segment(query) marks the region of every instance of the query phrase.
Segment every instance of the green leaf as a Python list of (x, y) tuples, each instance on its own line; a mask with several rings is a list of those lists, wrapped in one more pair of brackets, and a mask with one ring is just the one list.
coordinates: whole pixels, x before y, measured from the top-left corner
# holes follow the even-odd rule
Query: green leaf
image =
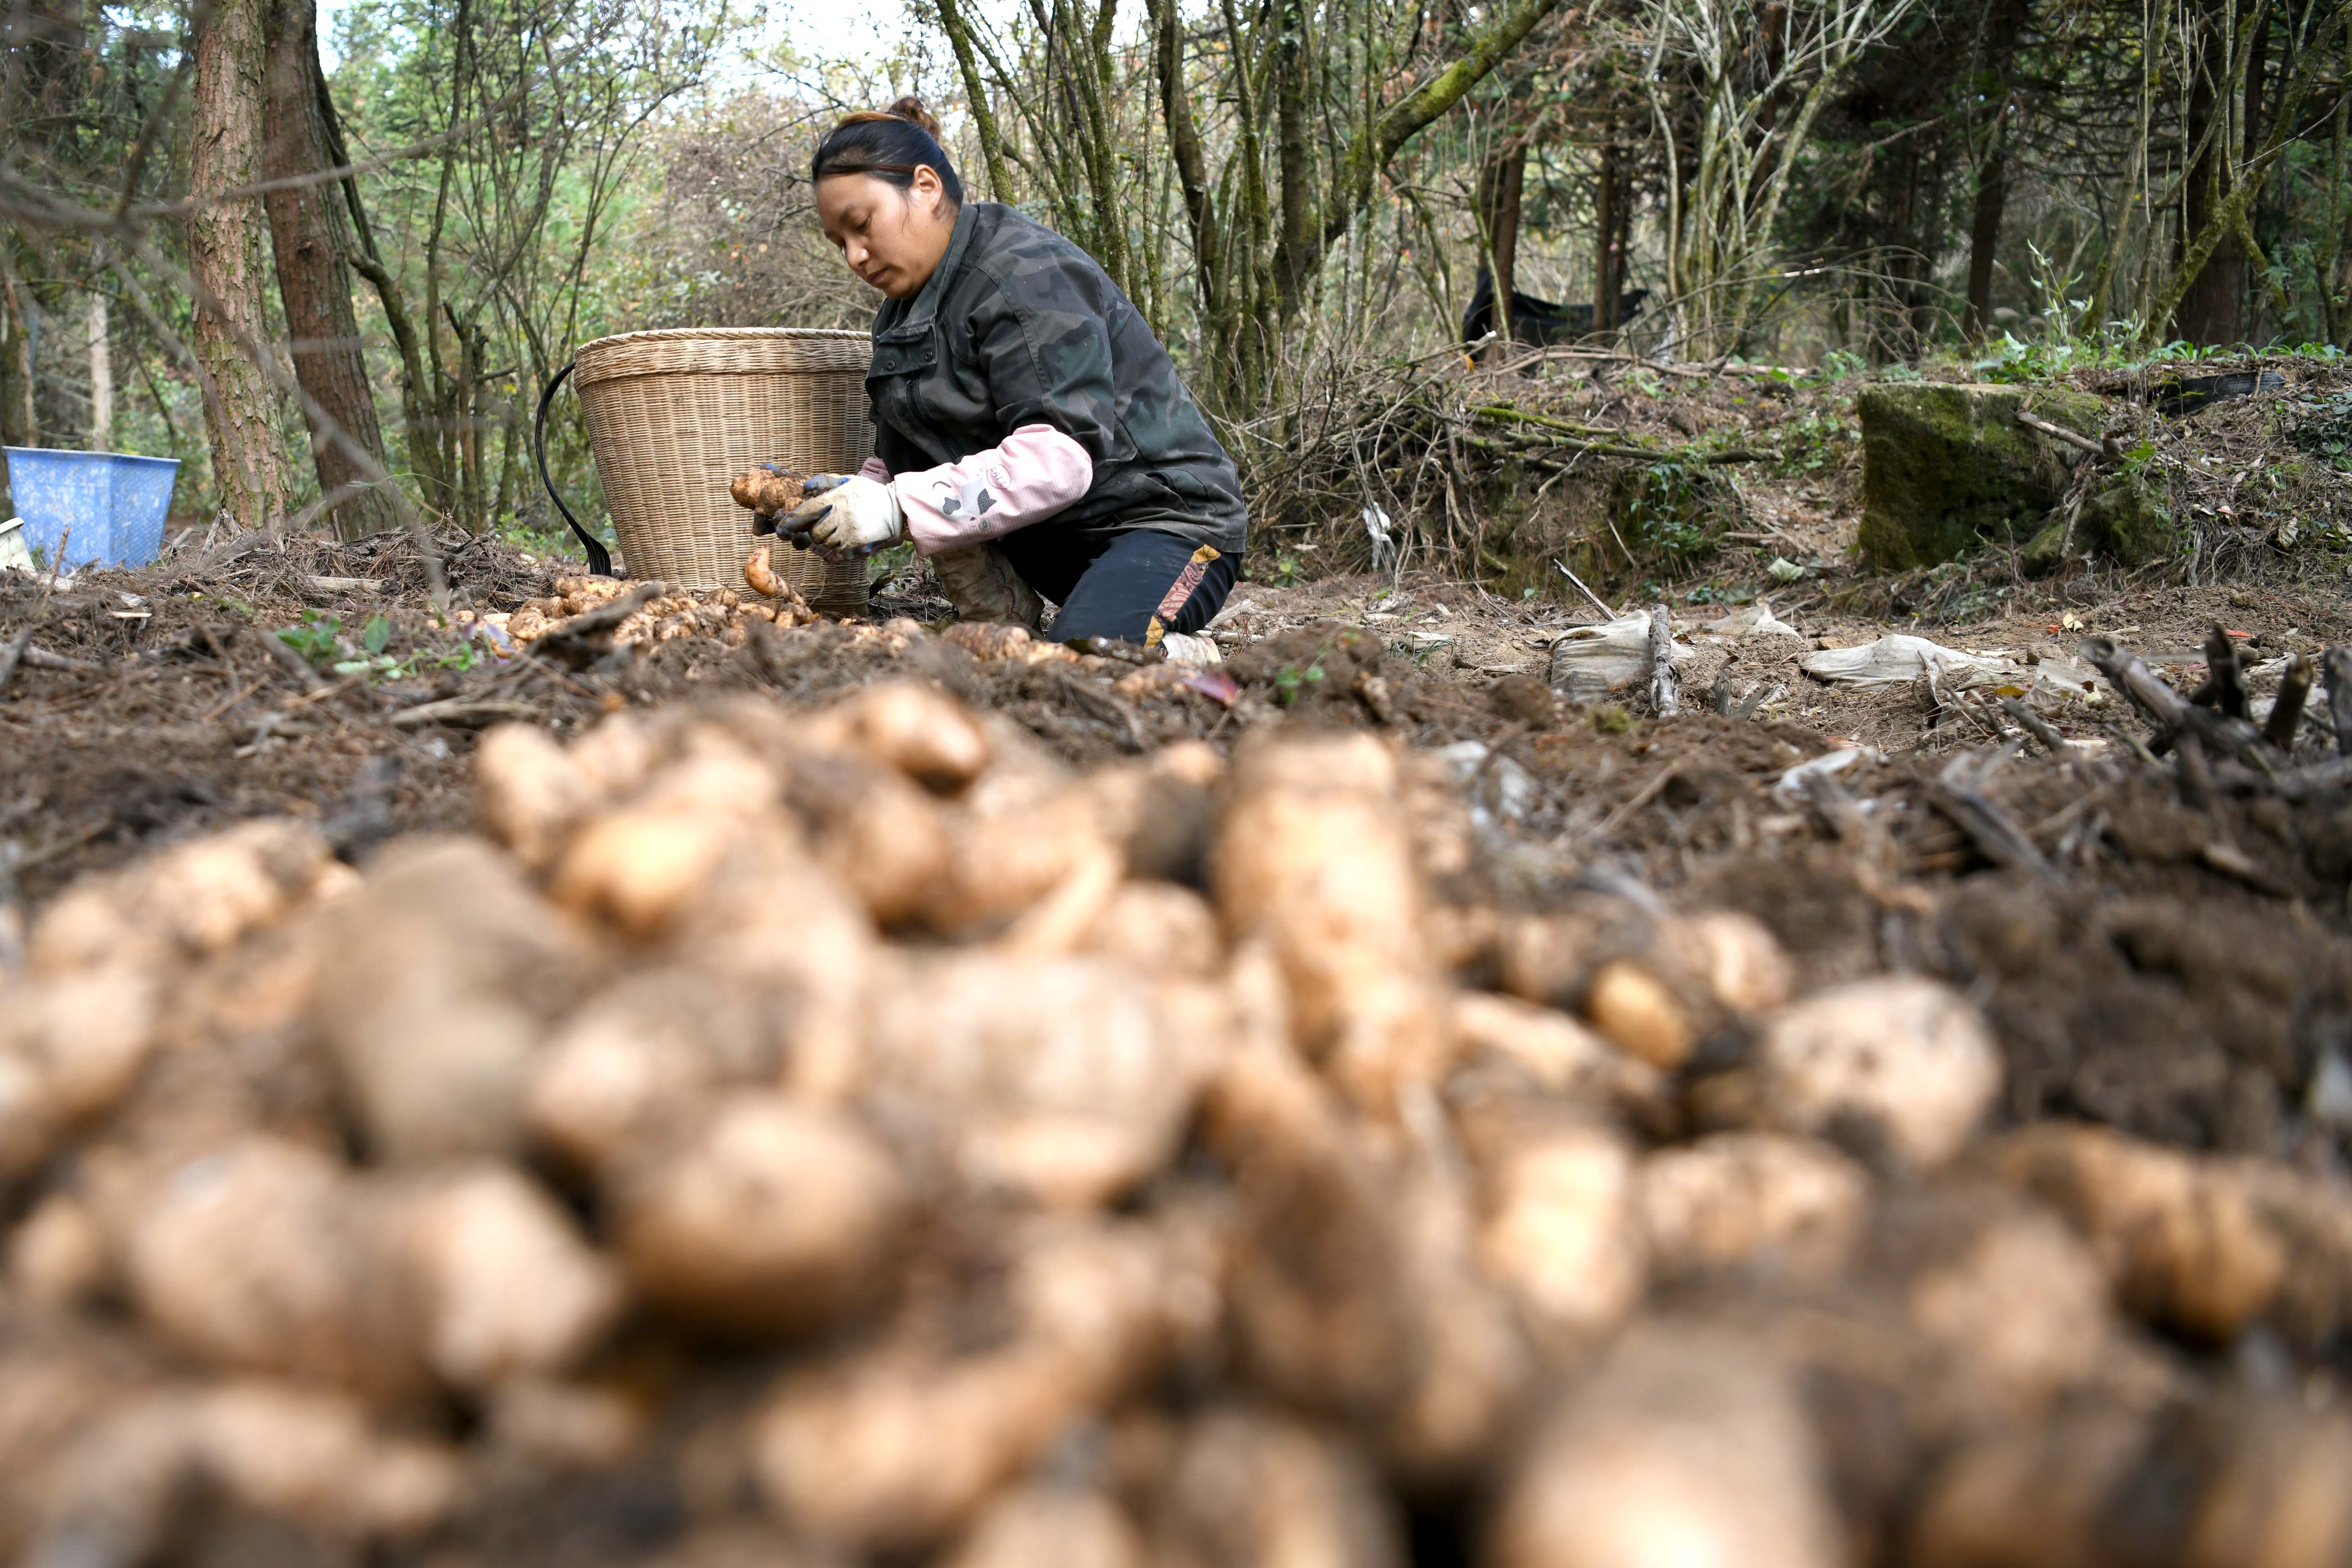
[(387, 618), (380, 613), (370, 618), (363, 629), (361, 640), (363, 646), (370, 654), (383, 653), (390, 640), (394, 627)]

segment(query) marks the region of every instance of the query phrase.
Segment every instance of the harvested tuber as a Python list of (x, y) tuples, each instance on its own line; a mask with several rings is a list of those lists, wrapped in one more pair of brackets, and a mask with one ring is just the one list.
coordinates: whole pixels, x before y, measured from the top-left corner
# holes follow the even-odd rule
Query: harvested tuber
[(1437, 1077), (1450, 1043), (1421, 919), (1423, 896), (1401, 806), (1396, 765), (1387, 747), (1367, 735), (1265, 739), (1245, 747), (1234, 765), (1234, 795), (1217, 842), (1217, 899), (1229, 933), (1236, 939), (1261, 935), (1270, 942), (1291, 991), (1296, 1041), (1314, 1057), (1331, 1057), (1330, 1070), (1357, 1103), (1379, 1115), (1394, 1115), (1400, 1089)]
[(2005, 1137), (1990, 1151), (1991, 1166), (2007, 1184), (2052, 1206), (2085, 1238), (2105, 1268), (2125, 1309), (2163, 1325), (2225, 1341), (2272, 1309), (2290, 1268), (2291, 1256), (2231, 1166), (2140, 1143), (2102, 1128), (2055, 1124), (2024, 1129)]
[(1638, 1302), (1646, 1283), (1647, 1259), (1637, 1215), (1634, 1155), (1622, 1136), (1604, 1127), (1538, 1111), (1506, 1107), (1468, 1130), (1467, 1140), (1480, 1172), (1485, 1212), (1477, 1249), (1486, 1273), (1511, 1293), (1540, 1346), (1554, 1358), (1567, 1358), (1616, 1325)]
[(163, 1390), (120, 1411), (83, 1436), (62, 1458), (48, 1490), (44, 1531), (25, 1560), (41, 1564), (133, 1563), (176, 1557), (174, 1535), (193, 1500), (207, 1493), (247, 1510), (346, 1541), (415, 1537), (440, 1524), (458, 1504), (464, 1482), (456, 1456), (439, 1447), (373, 1433), (362, 1408), (345, 1396), (259, 1381), (240, 1381), (199, 1391)]
[(1944, 1164), (1969, 1139), (2000, 1088), (2001, 1059), (1978, 1010), (1948, 987), (1920, 977), (1888, 977), (1847, 984), (1807, 998), (1769, 1019), (1750, 1061), (1698, 1084), (1696, 1098), (1700, 1115), (1715, 1124), (1862, 1136), (1878, 1151), (1924, 1169)]
[(69, 1192), (54, 1192), (39, 1203), (7, 1237), (6, 1276), (11, 1285), (29, 1302), (53, 1309), (66, 1309), (89, 1302), (109, 1284), (112, 1263), (103, 1230), (89, 1206)]
[(362, 1185), (327, 1154), (278, 1140), (255, 1138), (170, 1174), (144, 1205), (121, 1245), (129, 1292), (139, 1312), (165, 1338), (207, 1364), (294, 1375), (385, 1396), (414, 1391), (425, 1378), (422, 1305), (401, 1281), (384, 1274)]
[(2030, 1212), (1998, 1217), (1958, 1240), (1959, 1246), (1917, 1269), (1906, 1288), (1906, 1311), (1915, 1328), (1963, 1358), (1969, 1391), (1998, 1404), (2005, 1415), (2042, 1416), (2056, 1399), (2092, 1381), (2113, 1331), (2105, 1281), (2094, 1259), (2060, 1222), (2045, 1213)]
[(1161, 1168), (1175, 1153), (1208, 1063), (1202, 1042), (1182, 1039), (1138, 973), (1096, 958), (1024, 959), (975, 951), (913, 961), (875, 1000), (867, 1044), (866, 1095), (893, 1124), (926, 1135), (966, 1183), (1059, 1206), (1084, 1207), (1109, 1201)]
[(1671, 1072), (1686, 1062), (1698, 1039), (1698, 1023), (1670, 987), (1644, 966), (1621, 958), (1603, 965), (1594, 976), (1586, 993), (1585, 1010), (1594, 1028), (1614, 1045), (1660, 1071)]
[(579, 1171), (593, 1174), (612, 1168), (679, 1134), (706, 1113), (709, 1096), (719, 1089), (774, 1082), (778, 1075), (776, 1042), (761, 1010), (730, 988), (713, 988), (708, 977), (682, 967), (664, 967), (640, 973), (598, 994), (563, 1024), (534, 1062), (524, 1103), (525, 1123), (534, 1141)]
[[(2102, 1405), (2064, 1413), (2048, 1426), (1999, 1428), (1979, 1437), (1946, 1458), (1924, 1484), (1903, 1560), (1923, 1568), (2041, 1568), (2044, 1564), (2088, 1568), (2112, 1561), (2106, 1549), (2120, 1538), (2115, 1511), (2133, 1494), (2130, 1484), (2152, 1437), (2145, 1414)], [(2163, 1478), (2165, 1490), (2178, 1487), (2178, 1478)]]
[(985, 732), (960, 705), (926, 686), (906, 682), (891, 682), (867, 687), (816, 716), (804, 727), (801, 739), (812, 750), (845, 747), (940, 794), (955, 794), (971, 784), (992, 762), (992, 747)]
[(753, 548), (744, 564), (742, 575), (747, 585), (755, 591), (769, 599), (799, 598), (791, 585), (774, 570), (772, 562), (773, 544), (763, 539)]
[(393, 1161), (419, 1161), (456, 1155), (511, 1153), (520, 1146), (521, 1100), (530, 1061), (551, 1015), (572, 1002), (587, 970), (586, 948), (572, 928), (524, 885), (512, 865), (478, 840), (419, 838), (385, 849), (359, 894), (339, 903), (327, 924), (315, 1009), (317, 1027), (351, 1094), (373, 1152)]
[(943, 1354), (938, 1337), (915, 1322), (904, 1334), (789, 1375), (756, 1420), (753, 1465), (762, 1491), (783, 1522), (808, 1536), (864, 1551), (905, 1548), (937, 1540), (962, 1526), (995, 1489), (1034, 1462), (1061, 1434), (1155, 1371), (1165, 1346), (1161, 1297), (1168, 1284), (1160, 1256), (1146, 1239), (1126, 1228), (1087, 1228), (1038, 1232), (1015, 1247), (1006, 1289), (1011, 1328), (1002, 1343), (971, 1354)]
[(773, 513), (790, 512), (805, 499), (804, 488), (807, 476), (765, 464), (739, 475), (730, 484), (730, 495), (737, 506), (758, 512)]
[(764, 1336), (801, 1333), (834, 1322), (874, 1300), (898, 1254), (908, 1204), (905, 1185), (886, 1150), (850, 1119), (770, 1093), (739, 1092), (718, 1102), (705, 1128), (609, 1178), (617, 1247), (635, 1287), (651, 1303), (690, 1325), (734, 1335)]
[(579, 747), (570, 753), (537, 726), (510, 724), (495, 727), (484, 734), (475, 752), (476, 805), (479, 821), (529, 869), (542, 870), (551, 864), (585, 811), (599, 801), (602, 792), (578, 764)]
[(1140, 1534), (1115, 1502), (1097, 1492), (1041, 1486), (1024, 1486), (1002, 1493), (990, 1503), (955, 1550), (945, 1558), (942, 1568), (1146, 1568), (1146, 1552)]
[(1098, 915), (1079, 937), (1079, 950), (1121, 964), (1137, 974), (1160, 973), (1174, 978), (1207, 979), (1223, 958), (1222, 936), (1213, 906), (1191, 889), (1166, 883), (1133, 881), (1119, 884), (1101, 905)]
[(1785, 1266), (1808, 1275), (1826, 1274), (1843, 1263), (1869, 1197), (1867, 1176), (1852, 1161), (1819, 1142), (1767, 1133), (1728, 1133), (1654, 1153), (1640, 1163), (1638, 1203), (1643, 1228), (1658, 1268), (1679, 1272), (1757, 1265)]
[(1402, 1568), (1409, 1561), (1402, 1521), (1367, 1460), (1340, 1438), (1271, 1410), (1227, 1406), (1206, 1411), (1189, 1423), (1150, 1518), (1154, 1568), (1287, 1568), (1309, 1563), (1350, 1568)]
[(568, 1369), (599, 1342), (623, 1306), (621, 1283), (612, 1264), (580, 1239), (568, 1218), (545, 1193), (510, 1167), (484, 1166), (431, 1179), (385, 1203), (382, 1256), (412, 1283), (425, 1327), (425, 1359), (444, 1384), (479, 1390), (515, 1377), (541, 1376)]
[(1418, 1374), (1385, 1415), (1378, 1433), (1382, 1456), (1391, 1469), (1418, 1487), (1458, 1484), (1479, 1473), (1517, 1418), (1537, 1368), (1513, 1302), (1478, 1267), (1476, 1218), (1459, 1173), (1433, 1165), (1407, 1176), (1398, 1206), (1404, 1289), (1418, 1321)]
[(1493, 1568), (1648, 1568), (1662, 1563), (1769, 1568), (1832, 1568), (1846, 1558), (1806, 1413), (1767, 1345), (1701, 1330), (1658, 1325), (1636, 1331), (1612, 1347), (1601, 1367), (1538, 1430), (1502, 1499), (1484, 1561)]
[(315, 828), (283, 818), (257, 821), (168, 850), (122, 872), (79, 883), (45, 909), (33, 926), (26, 949), (30, 971), (35, 977), (61, 975), (82, 967), (118, 967), (152, 971), (179, 958), (217, 953), (311, 898), (342, 890), (352, 880)]
[(1376, 1415), (1391, 1407), (1420, 1375), (1422, 1323), (1403, 1265), (1406, 1249), (1391, 1178), (1324, 1085), (1281, 1040), (1254, 1039), (1227, 1054), (1204, 1098), (1204, 1131), (1208, 1144), (1233, 1172), (1237, 1207), (1225, 1282), (1231, 1327), (1243, 1364), (1257, 1384), (1290, 1402), (1342, 1415)]

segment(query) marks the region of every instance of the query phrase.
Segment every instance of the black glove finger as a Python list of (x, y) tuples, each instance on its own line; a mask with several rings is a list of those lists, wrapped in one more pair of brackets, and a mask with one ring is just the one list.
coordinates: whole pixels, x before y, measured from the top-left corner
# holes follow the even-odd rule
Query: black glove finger
[(756, 537), (772, 535), (778, 531), (779, 522), (779, 514), (772, 512), (754, 511), (752, 520), (752, 531)]

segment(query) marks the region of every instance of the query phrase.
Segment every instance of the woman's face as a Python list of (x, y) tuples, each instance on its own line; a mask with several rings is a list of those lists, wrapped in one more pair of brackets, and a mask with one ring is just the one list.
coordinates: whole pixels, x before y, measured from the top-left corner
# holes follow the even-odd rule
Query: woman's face
[(919, 292), (943, 257), (953, 231), (957, 209), (948, 199), (935, 170), (922, 165), (914, 172), (912, 187), (899, 187), (867, 172), (828, 175), (817, 183), (817, 210), (824, 234), (842, 251), (850, 268), (868, 284), (893, 298), (908, 298)]

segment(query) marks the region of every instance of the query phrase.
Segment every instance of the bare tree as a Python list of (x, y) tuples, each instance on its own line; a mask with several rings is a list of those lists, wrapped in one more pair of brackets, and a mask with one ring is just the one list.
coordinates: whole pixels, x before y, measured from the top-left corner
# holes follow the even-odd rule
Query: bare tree
[[(1647, 37), (1648, 84), (1667, 168), (1666, 278), (1683, 345), (1707, 354), (1733, 351), (1747, 330), (1784, 203), (1819, 116), (1850, 67), (1900, 23), (1916, 0), (1642, 0), (1637, 25)], [(1685, 136), (1679, 123), (1686, 112), (1694, 126)]]
[[(316, 406), (382, 465), (384, 449), (353, 302), (349, 221), (330, 172), (336, 166), (325, 118), (331, 110), (318, 49), (315, 0), (277, 0), (270, 13), (263, 172), (270, 187), (265, 199), (295, 373)], [(352, 538), (398, 526), (394, 500), (370, 486), (342, 444), (330, 439), (324, 425), (313, 427), (311, 444), (319, 481), (340, 534)]]

